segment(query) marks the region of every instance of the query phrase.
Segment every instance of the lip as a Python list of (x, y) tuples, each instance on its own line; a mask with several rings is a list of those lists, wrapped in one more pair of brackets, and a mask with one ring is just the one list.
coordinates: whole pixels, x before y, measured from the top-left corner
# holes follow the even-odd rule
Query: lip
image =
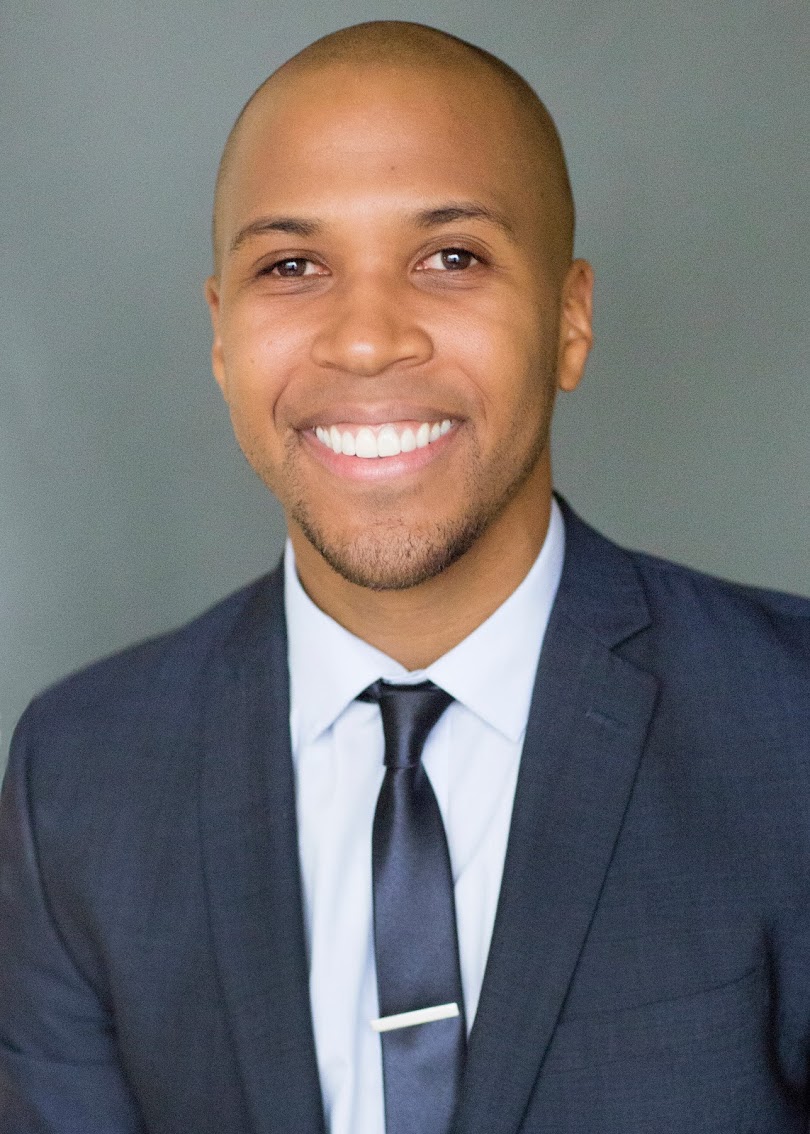
[(329, 428), (333, 425), (348, 423), (360, 426), (378, 427), (390, 423), (414, 423), (441, 421), (447, 419), (458, 421), (459, 415), (446, 408), (440, 408), (436, 405), (393, 402), (359, 405), (352, 403), (332, 403), (321, 412), (314, 410), (308, 413), (306, 417), (294, 423), (294, 427), (302, 434), (315, 429), (317, 425)]
[[(378, 458), (365, 458), (336, 453), (321, 443), (314, 434), (314, 427), (299, 430), (299, 435), (303, 443), (315, 459), (332, 473), (348, 480), (379, 483), (417, 473), (443, 456), (458, 434), (461, 422), (455, 421), (450, 430), (434, 442), (420, 449), (390, 457)], [(380, 422), (365, 420), (361, 424), (384, 424), (391, 421), (390, 415)], [(325, 418), (318, 418), (318, 424), (328, 425)], [(335, 418), (335, 424), (346, 418)], [(357, 417), (350, 419), (359, 423)]]

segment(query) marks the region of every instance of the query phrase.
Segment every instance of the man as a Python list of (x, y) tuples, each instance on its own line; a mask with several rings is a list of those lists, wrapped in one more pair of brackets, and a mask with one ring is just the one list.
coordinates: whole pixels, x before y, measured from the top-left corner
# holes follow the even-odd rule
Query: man
[(374, 1134), (807, 1131), (810, 1038), (810, 627), (808, 602), (726, 584), (609, 544), (553, 498), (548, 434), (555, 392), (576, 387), (591, 344), (591, 267), (572, 257), (573, 211), (562, 152), (548, 114), (519, 77), (479, 49), (418, 25), (374, 23), (328, 36), (285, 65), (252, 97), (225, 146), (215, 201), (215, 271), (206, 288), (214, 328), (213, 366), (246, 457), (284, 506), (290, 539), (284, 566), (183, 629), (87, 670), (35, 701), (17, 730), (0, 820), (0, 1111), (3, 1131)]

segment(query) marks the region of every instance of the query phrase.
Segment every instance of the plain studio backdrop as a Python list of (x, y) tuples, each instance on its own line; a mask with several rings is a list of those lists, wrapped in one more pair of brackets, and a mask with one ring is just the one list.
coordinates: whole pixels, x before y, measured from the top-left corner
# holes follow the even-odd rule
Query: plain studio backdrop
[(143, 0), (137, 5), (106, 0), (6, 0), (0, 9), (0, 151), (2, 155), (0, 354), (0, 762), (23, 705), (45, 684), (102, 654), (182, 622), (275, 563), (284, 538), (280, 511), (240, 457), (208, 365), (209, 327), (201, 287), (210, 265), (209, 212), (216, 165), (224, 139), (242, 103), (268, 72), (312, 39), (342, 26), (372, 18), (406, 18), (436, 25), (491, 50), (517, 68), (548, 102), (565, 140), (579, 213), (577, 252), (593, 260), (597, 278), (596, 346), (582, 387), (559, 402), (554, 447), (557, 484), (584, 517), (616, 539), (743, 582), (810, 593), (810, 397), (807, 332), (807, 22), (804, 0), (665, 3), (661, 0), (509, 0), (295, 3), (290, 0)]

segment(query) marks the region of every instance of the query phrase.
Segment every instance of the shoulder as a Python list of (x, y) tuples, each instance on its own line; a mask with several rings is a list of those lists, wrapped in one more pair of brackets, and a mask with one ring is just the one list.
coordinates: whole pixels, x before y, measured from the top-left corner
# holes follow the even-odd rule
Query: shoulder
[(700, 727), (716, 753), (733, 747), (735, 768), (748, 767), (756, 779), (758, 772), (741, 757), (746, 750), (754, 755), (754, 764), (773, 768), (780, 752), (788, 758), (781, 772), (789, 780), (800, 765), (802, 781), (806, 781), (810, 746), (810, 601), (801, 597), (726, 581), (640, 553), (630, 553), (650, 610), (650, 624), (646, 642), (628, 643), (628, 649), (643, 666), (651, 662), (662, 683), (662, 703), (676, 716), (692, 718), (689, 728)]
[(582, 521), (565, 502), (561, 500), (566, 528), (566, 571), (564, 579), (589, 612), (616, 605), (634, 608), (633, 626), (650, 634), (702, 643), (706, 646), (735, 643), (742, 648), (772, 649), (795, 657), (798, 662), (810, 658), (810, 599), (773, 590), (740, 584), (643, 552), (620, 547)]
[(810, 601), (802, 597), (728, 581), (643, 553), (631, 551), (625, 553), (634, 569), (649, 612), (649, 626), (621, 648), (625, 657), (656, 675), (660, 686), (659, 719), (670, 737), (677, 735), (684, 739), (684, 751), (712, 753), (708, 762), (717, 767), (724, 765), (723, 752), (735, 777), (750, 774), (755, 783), (767, 768), (768, 775), (792, 782), (796, 774), (809, 791), (810, 723)]
[(738, 650), (753, 647), (782, 654), (807, 667), (810, 663), (810, 598), (732, 582), (644, 553), (631, 551), (626, 553), (634, 565), (648, 601), (653, 619), (665, 623), (676, 622), (680, 631), (700, 639), (706, 647), (724, 642)]
[(684, 750), (710, 749), (714, 752), (746, 751), (771, 766), (778, 751), (808, 767), (810, 727), (810, 600), (801, 597), (735, 583), (641, 552), (621, 548), (593, 530), (564, 505), (566, 528), (566, 560), (558, 600), (567, 621), (575, 622), (628, 663), (654, 677), (658, 686), (657, 720), (669, 737), (680, 735)]
[(172, 732), (193, 717), (193, 707), (202, 695), (208, 670), (221, 663), (229, 644), (256, 621), (266, 621), (282, 608), (280, 571), (276, 571), (235, 592), (183, 626), (137, 644), (94, 663), (59, 681), (34, 699), (22, 717), (15, 733), (16, 746), (26, 742), (45, 750), (61, 752), (78, 747), (88, 756), (101, 742), (108, 751), (119, 742), (122, 749), (131, 749), (138, 739), (162, 732), (167, 742)]

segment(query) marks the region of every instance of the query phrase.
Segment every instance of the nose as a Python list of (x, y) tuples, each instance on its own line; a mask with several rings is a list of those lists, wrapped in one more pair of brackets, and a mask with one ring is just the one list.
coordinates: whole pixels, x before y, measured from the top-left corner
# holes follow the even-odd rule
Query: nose
[(396, 282), (374, 277), (351, 280), (345, 279), (330, 294), (323, 321), (312, 342), (312, 358), (320, 366), (363, 377), (374, 377), (394, 365), (417, 365), (430, 359), (434, 349), (429, 334), (417, 321), (404, 289), (397, 286)]

